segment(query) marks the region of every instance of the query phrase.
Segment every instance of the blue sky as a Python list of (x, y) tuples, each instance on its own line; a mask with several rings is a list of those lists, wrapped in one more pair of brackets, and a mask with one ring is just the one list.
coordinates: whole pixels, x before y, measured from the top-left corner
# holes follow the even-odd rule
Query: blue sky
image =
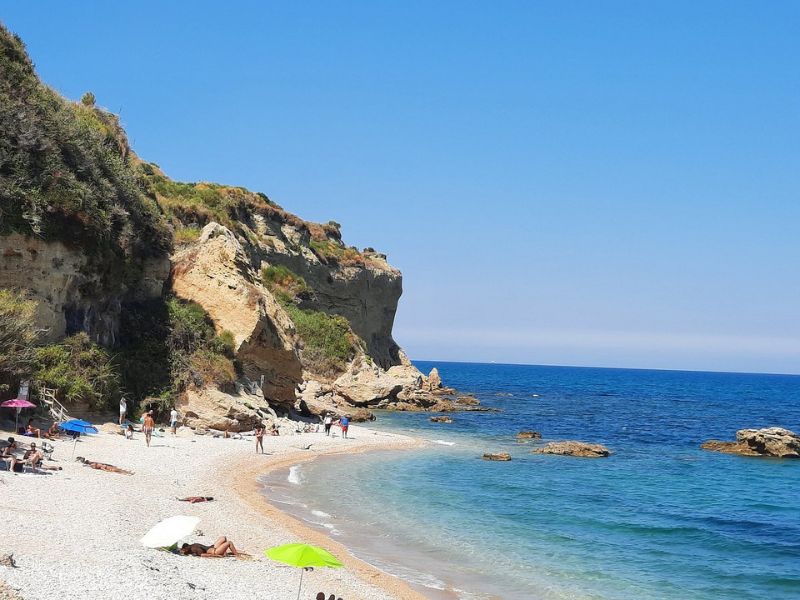
[(42, 78), (71, 99), (91, 89), (101, 105), (120, 113), (136, 151), (178, 180), (231, 182), (258, 190), (307, 219), (340, 221), (349, 244), (380, 248), (405, 275), (394, 337), (417, 359), (458, 360), (800, 373), (800, 35), (800, 4), (793, 2), (314, 2), (310, 3), (231, 2), (31, 2), (3, 3), (0, 19), (25, 41)]

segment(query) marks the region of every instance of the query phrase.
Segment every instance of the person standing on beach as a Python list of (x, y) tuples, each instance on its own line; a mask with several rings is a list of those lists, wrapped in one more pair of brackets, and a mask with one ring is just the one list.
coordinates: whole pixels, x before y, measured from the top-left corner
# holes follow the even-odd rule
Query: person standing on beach
[(345, 415), (339, 419), (339, 424), (341, 428), (342, 432), (342, 437), (347, 440), (348, 435), (349, 421), (349, 417)]
[(330, 436), (330, 430), (333, 423), (333, 419), (330, 413), (326, 413), (326, 415), (324, 419), (324, 429), (326, 436)]
[(263, 446), (263, 439), (265, 432), (265, 428), (263, 423), (259, 423), (255, 429), (256, 445), (256, 453), (258, 453), (260, 446), (261, 450), (261, 454), (265, 453)]
[(119, 404), (119, 411), (120, 415), (119, 418), (119, 424), (122, 425), (125, 419), (127, 412), (127, 405), (125, 397), (121, 397)]
[(170, 426), (173, 437), (176, 435), (178, 420), (178, 414), (177, 410), (173, 407), (170, 413)]
[(153, 431), (155, 427), (155, 423), (153, 417), (153, 411), (151, 410), (146, 413), (143, 422), (143, 430), (147, 446), (150, 447), (150, 444)]

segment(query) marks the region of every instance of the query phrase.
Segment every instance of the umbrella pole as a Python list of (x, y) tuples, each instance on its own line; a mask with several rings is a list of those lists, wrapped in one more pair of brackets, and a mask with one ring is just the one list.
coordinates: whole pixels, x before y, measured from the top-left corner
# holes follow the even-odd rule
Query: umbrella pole
[(74, 458), (74, 454), (78, 436), (76, 435), (74, 436), (73, 451), (71, 457), (72, 458)]
[(303, 574), (305, 570), (305, 568), (301, 568), (301, 574), (300, 581), (299, 585), (298, 590), (297, 600), (300, 600), (300, 595), (302, 586)]
[(16, 408), (15, 415), (15, 429), (14, 433), (17, 434), (18, 432), (18, 418), (21, 410), (20, 408)]

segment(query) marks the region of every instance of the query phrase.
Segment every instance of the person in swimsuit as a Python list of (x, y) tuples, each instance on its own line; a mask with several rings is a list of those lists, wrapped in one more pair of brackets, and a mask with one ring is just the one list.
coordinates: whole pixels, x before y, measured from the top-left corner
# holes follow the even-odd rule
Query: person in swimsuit
[(192, 544), (184, 543), (178, 552), (182, 555), (192, 555), (200, 557), (211, 557), (218, 558), (226, 556), (229, 552), (234, 556), (238, 556), (238, 552), (233, 543), (223, 536), (216, 541), (213, 546), (207, 546), (197, 543)]
[(191, 504), (205, 502), (213, 501), (215, 499), (212, 497), (189, 496), (184, 498), (176, 498), (180, 501), (188, 502)]
[(13, 473), (16, 466), (17, 460), (16, 456), (14, 455), (14, 451), (17, 447), (17, 443), (13, 437), (9, 437), (7, 446), (3, 448), (0, 458), (5, 461), (6, 460), (10, 461), (9, 471)]
[(256, 445), (256, 453), (258, 453), (260, 446), (261, 450), (261, 454), (265, 453), (263, 446), (263, 439), (265, 432), (265, 428), (263, 423), (259, 423), (255, 429)]
[(148, 411), (144, 418), (143, 425), (143, 431), (145, 435), (146, 443), (149, 448), (151, 440), (153, 431), (155, 427), (155, 423), (153, 417), (153, 410)]
[(77, 457), (76, 460), (83, 463), (85, 465), (97, 470), (102, 470), (107, 472), (111, 472), (128, 475), (133, 475), (134, 473), (106, 463), (102, 463), (88, 460), (83, 457)]
[(31, 418), (27, 423), (25, 435), (30, 437), (34, 437), (41, 438), (41, 429), (33, 427), (33, 419)]

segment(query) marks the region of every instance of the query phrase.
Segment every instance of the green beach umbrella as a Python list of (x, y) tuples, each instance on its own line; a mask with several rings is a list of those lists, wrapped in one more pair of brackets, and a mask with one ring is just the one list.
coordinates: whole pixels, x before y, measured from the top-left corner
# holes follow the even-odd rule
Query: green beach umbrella
[(344, 566), (337, 558), (327, 551), (322, 548), (302, 543), (292, 543), (271, 548), (264, 551), (265, 555), (273, 560), (292, 566), (302, 568), (297, 598), (299, 600), (302, 584), (303, 572), (306, 567), (319, 567), (340, 568)]

